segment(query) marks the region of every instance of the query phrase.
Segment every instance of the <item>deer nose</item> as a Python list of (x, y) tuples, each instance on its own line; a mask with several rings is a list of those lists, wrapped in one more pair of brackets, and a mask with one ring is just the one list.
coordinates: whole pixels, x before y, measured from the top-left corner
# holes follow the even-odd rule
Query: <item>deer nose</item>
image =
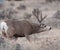
[(53, 29), (51, 28), (50, 26), (49, 30)]

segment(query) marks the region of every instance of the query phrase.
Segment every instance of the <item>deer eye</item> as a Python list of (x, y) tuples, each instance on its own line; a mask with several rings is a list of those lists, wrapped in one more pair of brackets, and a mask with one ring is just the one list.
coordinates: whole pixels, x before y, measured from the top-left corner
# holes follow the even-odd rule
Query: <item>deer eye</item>
[(43, 26), (46, 27), (46, 25)]

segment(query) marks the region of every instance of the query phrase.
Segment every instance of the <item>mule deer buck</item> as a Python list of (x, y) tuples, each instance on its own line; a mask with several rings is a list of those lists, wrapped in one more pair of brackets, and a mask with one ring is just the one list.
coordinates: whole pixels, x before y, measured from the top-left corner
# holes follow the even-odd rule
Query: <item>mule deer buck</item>
[[(33, 10), (33, 13), (38, 20), (40, 24), (39, 25), (37, 24), (31, 23), (25, 20), (19, 21), (17, 20), (7, 19), (1, 22), (1, 26), (2, 34), (8, 38), (12, 38), (14, 35), (17, 36), (24, 36), (29, 40), (30, 40), (29, 37), (29, 35), (35, 33), (40, 32), (38, 30), (41, 28), (46, 27), (46, 25), (42, 24), (42, 22), (46, 17), (46, 15), (43, 19), (41, 14), (41, 20), (39, 20), (38, 15), (39, 15), (37, 11), (35, 15), (35, 12)], [(36, 10), (35, 9), (35, 11), (36, 11)], [(42, 25), (42, 26), (41, 27), (41, 25)], [(49, 29), (50, 29), (50, 28), (49, 27)]]

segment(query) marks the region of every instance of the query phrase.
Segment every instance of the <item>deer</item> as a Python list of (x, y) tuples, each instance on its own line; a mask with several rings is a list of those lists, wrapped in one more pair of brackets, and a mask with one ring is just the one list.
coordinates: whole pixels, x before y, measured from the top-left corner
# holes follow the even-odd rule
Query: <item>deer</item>
[[(39, 32), (40, 29), (46, 27), (46, 25), (41, 22), (46, 18), (46, 15), (43, 19), (42, 16), (42, 12), (41, 15), (41, 19), (40, 21), (38, 17), (39, 13), (39, 10), (38, 9), (34, 9), (34, 11), (32, 12), (35, 17), (36, 17), (40, 24), (39, 25), (34, 23), (30, 23), (30, 22), (26, 20), (21, 20), (23, 21), (9, 19), (5, 17), (5, 18), (0, 24), (3, 36), (7, 37), (8, 38), (13, 38), (15, 35), (15, 37), (20, 36), (21, 37), (25, 37), (30, 41), (29, 35), (31, 35), (31, 34)], [(49, 30), (51, 29), (50, 27)]]

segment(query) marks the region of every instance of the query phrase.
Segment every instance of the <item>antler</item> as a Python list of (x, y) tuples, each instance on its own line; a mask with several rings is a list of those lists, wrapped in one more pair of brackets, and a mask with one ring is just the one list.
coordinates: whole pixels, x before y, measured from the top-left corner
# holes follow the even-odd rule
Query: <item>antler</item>
[(42, 11), (41, 14), (40, 19), (41, 17), (40, 23), (42, 23), (42, 21), (48, 16), (44, 15), (46, 16), (42, 17)]
[[(42, 11), (37, 8), (38, 9), (34, 9), (32, 12), (33, 14), (37, 19), (40, 24), (41, 24), (43, 20), (47, 17), (46, 14), (43, 18), (42, 13)], [(40, 18), (39, 20), (39, 16), (40, 14)]]
[[(43, 18), (42, 13), (42, 11), (37, 8), (38, 9), (34, 9), (32, 12), (33, 14), (37, 19), (40, 24), (40, 27), (45, 26), (43, 27), (47, 26), (41, 22), (47, 17), (46, 14)], [(39, 20), (39, 16), (40, 14), (40, 18)]]

